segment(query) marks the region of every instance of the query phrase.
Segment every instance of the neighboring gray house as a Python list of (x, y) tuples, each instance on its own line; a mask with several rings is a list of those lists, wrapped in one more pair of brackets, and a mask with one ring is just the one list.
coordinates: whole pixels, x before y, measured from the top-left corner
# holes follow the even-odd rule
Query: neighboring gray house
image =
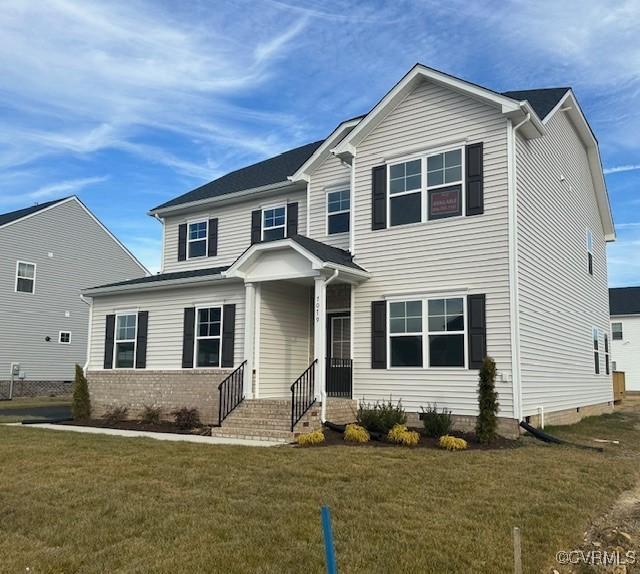
[(625, 372), (625, 384), (627, 392), (640, 393), (640, 285), (635, 287), (613, 288), (609, 289), (609, 295), (611, 322), (611, 352), (612, 370)]
[(14, 396), (69, 393), (76, 363), (83, 365), (86, 360), (89, 303), (81, 298), (81, 288), (117, 277), (122, 280), (138, 278), (147, 274), (146, 270), (124, 246), (105, 228), (77, 197), (72, 196), (0, 215), (0, 398), (7, 398), (13, 369)]
[(516, 434), (518, 420), (570, 421), (612, 409), (612, 384), (603, 349), (608, 323), (606, 242), (614, 240), (615, 234), (596, 141), (570, 87), (499, 93), (417, 64), (365, 115), (342, 122), (327, 138), (231, 173), (150, 210), (163, 224), (163, 262), (161, 275), (127, 282), (116, 282), (84, 291), (93, 301), (88, 375), (93, 404), (98, 413), (113, 405), (127, 405), (133, 414), (145, 404), (157, 404), (166, 410), (188, 404), (199, 407), (205, 421), (222, 424), (215, 434), (289, 437), (304, 424), (348, 418), (352, 400), (400, 399), (415, 423), (421, 407), (434, 402), (453, 411), (458, 425), (471, 425), (477, 412), (478, 368), (487, 353), (496, 359), (502, 433)]

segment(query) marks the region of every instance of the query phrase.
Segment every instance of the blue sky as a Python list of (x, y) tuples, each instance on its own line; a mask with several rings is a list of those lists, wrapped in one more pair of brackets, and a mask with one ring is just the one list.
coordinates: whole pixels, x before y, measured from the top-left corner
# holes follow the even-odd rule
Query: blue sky
[(0, 212), (75, 193), (154, 271), (159, 270), (160, 224), (146, 215), (147, 209), (231, 170), (327, 135), (340, 120), (365, 112), (417, 61), (499, 91), (540, 87), (572, 86), (599, 140), (619, 240), (609, 248), (610, 285), (640, 284), (640, 47), (637, 37), (640, 3), (567, 1), (470, 2), (466, 0), (369, 2), (246, 0), (174, 2), (59, 0), (36, 2), (0, 1)]

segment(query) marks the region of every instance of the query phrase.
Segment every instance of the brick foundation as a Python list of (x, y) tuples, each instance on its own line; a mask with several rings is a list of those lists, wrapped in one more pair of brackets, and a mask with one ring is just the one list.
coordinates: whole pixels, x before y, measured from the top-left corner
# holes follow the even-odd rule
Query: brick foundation
[[(544, 412), (544, 420), (545, 426), (558, 425), (569, 425), (577, 423), (582, 419), (589, 416), (596, 416), (614, 411), (614, 407), (613, 402), (585, 406), (553, 412)], [(526, 417), (530, 425), (537, 427), (540, 425), (540, 416), (536, 414)]]
[(122, 370), (88, 371), (87, 376), (92, 408), (92, 416), (100, 417), (109, 409), (123, 406), (127, 408), (129, 418), (139, 418), (145, 406), (160, 407), (163, 419), (171, 419), (171, 411), (183, 407), (195, 408), (199, 410), (202, 422), (209, 424), (218, 423), (218, 384), (231, 373), (232, 369), (211, 370), (166, 371), (150, 370)]
[[(357, 405), (357, 400), (336, 398), (327, 398), (326, 420), (336, 424), (347, 424), (356, 421)], [(321, 404), (316, 402), (305, 414), (296, 426), (294, 431), (295, 435), (313, 431), (322, 428), (321, 419)]]
[[(498, 427), (497, 431), (500, 436), (511, 439), (515, 439), (519, 437), (520, 433), (518, 422), (514, 419), (498, 417)], [(475, 432), (476, 417), (468, 415), (452, 415), (452, 430), (463, 432)], [(407, 426), (417, 428), (423, 428), (423, 422), (419, 417), (420, 413), (414, 412), (407, 412)]]
[[(73, 381), (44, 381), (16, 380), (13, 384), (13, 398), (24, 397), (35, 397), (64, 396), (71, 395), (73, 391)], [(8, 399), (10, 390), (11, 383), (8, 381), (0, 381), (0, 399)]]

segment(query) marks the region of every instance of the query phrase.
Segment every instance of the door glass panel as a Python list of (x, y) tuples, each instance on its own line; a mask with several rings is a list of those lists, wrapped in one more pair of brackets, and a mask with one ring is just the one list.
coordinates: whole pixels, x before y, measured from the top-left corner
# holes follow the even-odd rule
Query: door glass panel
[(331, 356), (334, 358), (346, 359), (350, 358), (350, 317), (331, 317)]

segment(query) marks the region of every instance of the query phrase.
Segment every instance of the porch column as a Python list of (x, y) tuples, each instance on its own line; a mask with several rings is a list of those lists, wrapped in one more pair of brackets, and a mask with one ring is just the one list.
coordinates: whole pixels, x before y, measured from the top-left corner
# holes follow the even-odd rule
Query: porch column
[(254, 352), (255, 330), (255, 285), (252, 283), (245, 283), (245, 320), (244, 343), (244, 357), (246, 361), (244, 372), (244, 376), (243, 389), (245, 398), (249, 399), (253, 398), (253, 380), (254, 360), (255, 350)]
[(315, 396), (317, 400), (322, 400), (325, 389), (325, 375), (326, 333), (326, 287), (324, 277), (315, 277), (314, 282), (314, 343), (315, 357), (318, 361), (315, 372)]

